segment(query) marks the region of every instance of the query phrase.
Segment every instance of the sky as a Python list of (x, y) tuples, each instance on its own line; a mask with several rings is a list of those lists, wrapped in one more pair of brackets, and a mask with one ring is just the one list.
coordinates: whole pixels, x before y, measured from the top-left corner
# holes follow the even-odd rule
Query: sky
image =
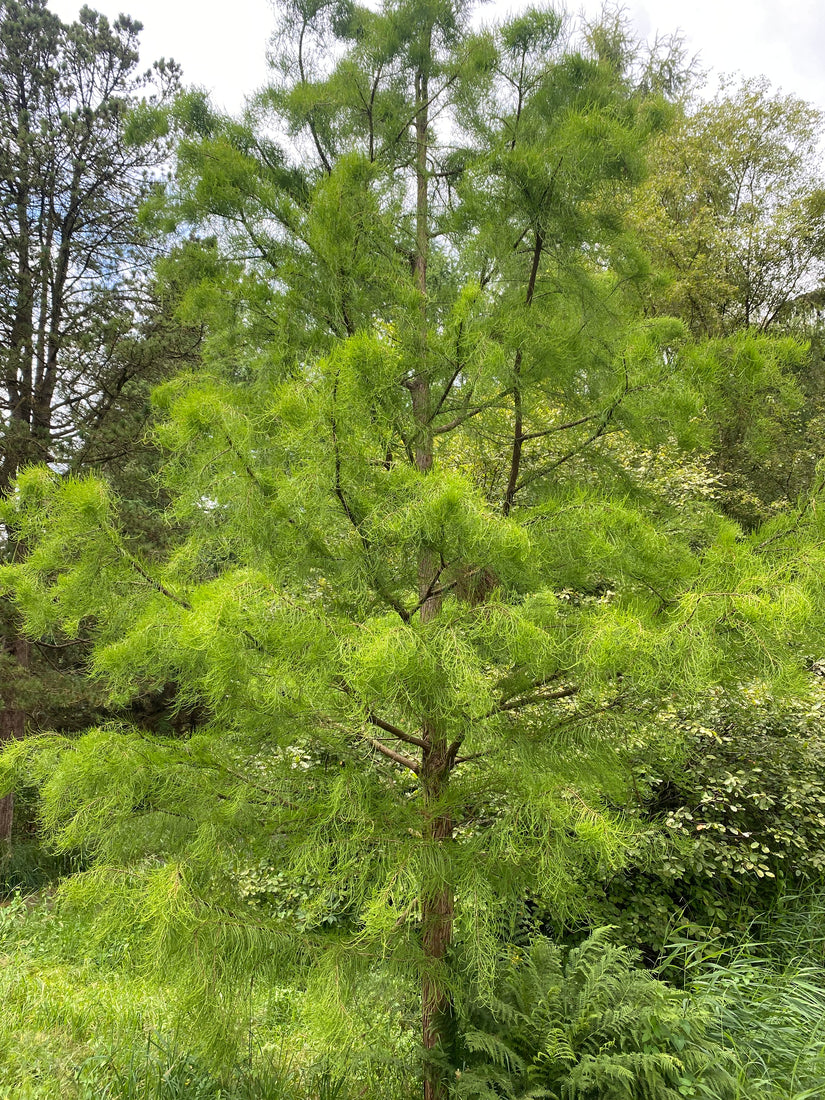
[[(625, 7), (642, 37), (682, 30), (690, 53), (699, 55), (700, 68), (712, 70), (709, 87), (715, 88), (717, 74), (767, 75), (774, 87), (807, 100), (825, 112), (825, 9), (820, 0), (690, 0), (626, 0)], [(113, 19), (122, 10), (143, 23), (141, 60), (147, 64), (160, 56), (172, 57), (182, 65), (185, 82), (209, 88), (217, 105), (234, 112), (240, 109), (245, 97), (267, 81), (266, 48), (276, 19), (273, 0), (227, 0), (221, 3), (197, 0), (88, 0), (89, 4)], [(491, 19), (527, 5), (521, 0), (493, 0), (484, 7), (485, 18)], [(49, 7), (66, 20), (76, 17), (81, 0), (50, 0)], [(568, 9), (594, 15), (601, 10), (601, 0), (569, 0)]]

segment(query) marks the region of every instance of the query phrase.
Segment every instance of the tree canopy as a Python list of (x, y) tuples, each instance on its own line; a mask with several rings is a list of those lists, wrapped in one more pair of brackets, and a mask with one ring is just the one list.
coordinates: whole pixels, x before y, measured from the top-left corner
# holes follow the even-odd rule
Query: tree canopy
[[(11, 0), (0, 5), (0, 431), (0, 490), (6, 491), (20, 467), (45, 460), (65, 470), (106, 466), (136, 500), (147, 495), (134, 475), (146, 453), (139, 443), (147, 419), (149, 386), (167, 374), (180, 326), (163, 315), (152, 286), (152, 267), (162, 243), (139, 225), (138, 206), (159, 185), (171, 150), (163, 108), (176, 90), (179, 73), (174, 63), (157, 62), (148, 73), (139, 73), (137, 45), (140, 24), (123, 15), (113, 23), (85, 6), (74, 23), (64, 23), (40, 0)], [(70, 704), (86, 715), (88, 701), (65, 674), (77, 666), (77, 650), (52, 651), (52, 663), (42, 660), (19, 634), (13, 613), (0, 606), (2, 689), (0, 741), (22, 735), (27, 717), (45, 714), (59, 722)], [(12, 825), (12, 800), (0, 800), (0, 838), (7, 843)], [(0, 552), (7, 559), (25, 551), (17, 541), (4, 539)]]

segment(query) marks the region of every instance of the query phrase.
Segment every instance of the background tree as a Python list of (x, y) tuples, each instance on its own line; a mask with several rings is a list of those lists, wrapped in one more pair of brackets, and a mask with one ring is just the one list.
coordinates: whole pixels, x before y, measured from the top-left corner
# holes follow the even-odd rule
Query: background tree
[[(723, 87), (711, 102), (687, 102), (684, 117), (659, 137), (651, 164), (651, 176), (639, 193), (634, 215), (659, 275), (644, 290), (647, 311), (683, 317), (695, 335), (718, 339), (720, 366), (716, 381), (721, 415), (716, 429), (715, 462), (727, 508), (741, 521), (751, 525), (796, 501), (798, 494), (811, 488), (822, 453), (821, 322), (818, 310), (825, 274), (825, 186), (819, 150), (823, 133), (823, 115), (808, 103), (772, 91), (765, 78)], [(725, 350), (741, 331), (787, 333), (812, 341), (811, 355), (801, 360), (790, 376), (764, 376), (754, 391)]]
[(105, 18), (84, 7), (78, 22), (67, 26), (47, 10), (43, 0), (3, 4), (0, 28), (2, 87), (3, 280), (4, 485), (25, 462), (69, 460), (79, 434), (104, 416), (129, 380), (129, 363), (119, 352), (139, 313), (140, 279), (154, 250), (136, 225), (135, 209), (168, 155), (167, 141), (151, 129), (152, 112), (129, 115), (141, 97), (148, 105), (169, 94), (177, 79), (175, 67), (160, 63), (147, 75), (136, 74), (139, 25), (124, 17), (111, 26)]
[[(64, 24), (48, 10), (44, 0), (12, 0), (0, 4), (0, 415), (0, 491), (7, 491), (16, 472), (27, 463), (48, 461), (63, 469), (119, 464), (122, 470), (135, 459), (148, 405), (142, 388), (161, 377), (171, 355), (158, 356), (145, 338), (147, 324), (158, 331), (159, 318), (148, 288), (149, 267), (158, 249), (139, 227), (136, 212), (170, 153), (157, 110), (174, 89), (178, 76), (175, 64), (159, 63), (147, 74), (137, 72), (139, 24), (124, 16), (112, 23), (85, 6), (76, 23)], [(23, 735), (26, 718), (41, 710), (46, 696), (66, 701), (67, 684), (55, 691), (53, 669), (35, 656), (15, 628), (14, 617), (3, 607), (1, 740)], [(0, 842), (9, 840), (13, 813), (10, 797), (0, 802)], [(77, 655), (51, 653), (50, 660), (68, 671)], [(3, 554), (12, 558), (20, 549), (13, 540), (4, 543)]]
[(659, 137), (650, 177), (639, 197), (638, 213), (662, 271), (672, 276), (659, 289), (650, 288), (651, 309), (684, 317), (695, 333), (710, 336), (726, 335), (750, 326), (764, 332), (786, 317), (793, 303), (821, 286), (825, 259), (825, 187), (818, 149), (823, 123), (821, 112), (803, 101), (774, 92), (763, 77), (737, 86), (725, 85), (711, 102), (689, 104), (682, 120)]

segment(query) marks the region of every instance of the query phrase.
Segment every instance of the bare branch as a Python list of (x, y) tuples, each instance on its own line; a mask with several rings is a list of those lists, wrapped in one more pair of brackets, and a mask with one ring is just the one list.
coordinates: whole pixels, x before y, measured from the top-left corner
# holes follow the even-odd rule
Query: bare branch
[(390, 723), (385, 721), (371, 712), (368, 716), (368, 721), (378, 728), (383, 730), (399, 740), (406, 743), (425, 749), (429, 747), (428, 743), (424, 740), (413, 735), (409, 734)]
[(367, 735), (363, 735), (363, 739), (375, 749), (383, 755), (394, 762), (399, 764), (417, 774), (420, 766), (415, 760), (386, 746), (380, 741)]
[(439, 596), (445, 591), (455, 585), (436, 587), (438, 580), (448, 565), (442, 558), (440, 566), (433, 576), (428, 587), (410, 613), (410, 618), (430, 599), (435, 596)]
[(605, 434), (612, 418), (619, 401), (618, 401), (605, 412), (602, 422), (594, 432), (585, 440), (552, 463), (522, 478), (515, 488), (514, 493), (518, 492), (537, 479), (550, 473), (583, 451)]

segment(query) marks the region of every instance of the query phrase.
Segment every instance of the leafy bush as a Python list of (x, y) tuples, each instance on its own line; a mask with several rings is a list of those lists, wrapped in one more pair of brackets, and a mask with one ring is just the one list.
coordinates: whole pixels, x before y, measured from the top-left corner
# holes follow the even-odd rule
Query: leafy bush
[(817, 879), (825, 872), (825, 740), (821, 731), (825, 699), (805, 700), (780, 706), (752, 694), (739, 699), (726, 698), (716, 708), (703, 712), (701, 724), (686, 719), (679, 723), (689, 748), (683, 768), (673, 774), (647, 777), (658, 789), (658, 806), (666, 811), (665, 825), (686, 842), (686, 858), (669, 870), (731, 881), (780, 878)]
[(797, 886), (820, 881), (825, 871), (825, 738), (822, 727), (825, 698), (816, 685), (807, 698), (780, 704), (752, 689), (735, 697), (718, 695), (693, 715), (657, 715), (663, 735), (650, 748), (650, 742), (630, 746), (629, 761), (640, 803), (638, 810), (651, 827), (639, 844), (635, 865), (605, 884), (606, 901), (598, 907), (598, 918), (619, 925), (626, 940), (661, 947), (680, 914), (692, 924), (696, 935), (703, 929), (746, 929), (788, 883)]
[(512, 948), (503, 958), (492, 998), (473, 994), (459, 1017), (459, 1063), (455, 1070), (455, 1095), (463, 1100), (523, 1100), (544, 1097), (566, 1100), (667, 1100), (698, 1095), (703, 1083), (713, 1083), (716, 1097), (731, 1095), (732, 1081), (723, 1066), (722, 1051), (706, 1041), (707, 1015), (687, 996), (673, 990), (638, 965), (634, 952), (610, 942), (610, 929), (599, 929), (578, 947), (564, 949), (543, 938), (536, 938), (526, 952)]

